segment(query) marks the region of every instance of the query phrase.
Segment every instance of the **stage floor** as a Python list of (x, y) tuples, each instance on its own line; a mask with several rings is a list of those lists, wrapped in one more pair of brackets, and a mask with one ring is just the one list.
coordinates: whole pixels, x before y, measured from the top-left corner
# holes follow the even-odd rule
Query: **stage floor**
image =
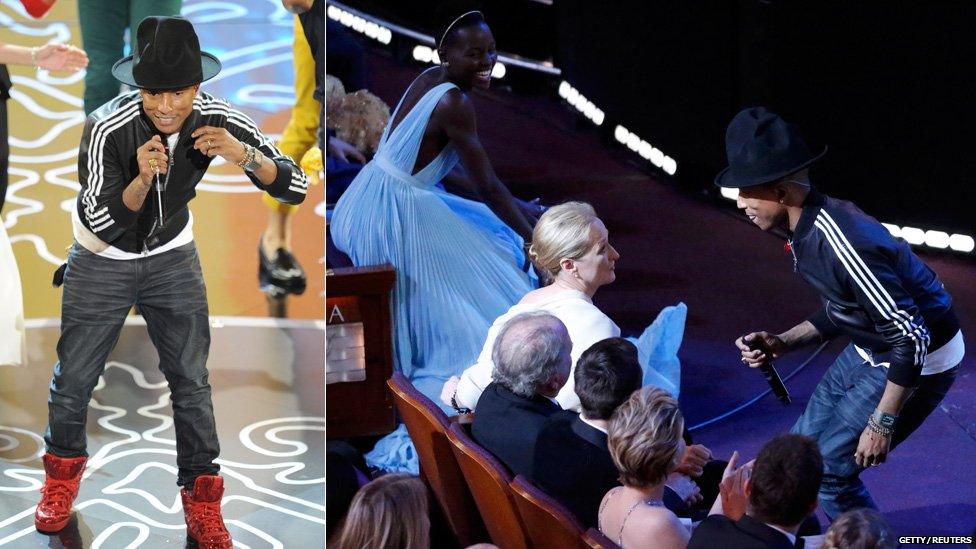
[[(168, 389), (141, 317), (131, 316), (94, 392), (88, 415), (89, 460), (70, 527), (59, 535), (47, 536), (34, 530), (33, 516), (44, 474), (39, 462), (45, 448), (42, 437), (47, 421), (47, 390), (56, 356), (57, 322), (30, 321), (30, 364), (0, 371), (0, 545), (103, 548), (132, 547), (163, 547), (183, 544), (186, 538), (178, 487), (175, 483), (175, 439)], [(212, 346), (208, 365), (221, 450), (219, 462), (226, 486), (222, 512), (234, 540), (247, 547), (321, 547), (324, 542), (324, 371), (320, 363), (324, 352), (323, 321), (228, 317), (211, 317)]]
[[(25, 67), (9, 67), (14, 82), (9, 105), (11, 158), (10, 185), (3, 217), (21, 273), (28, 330), (29, 364), (20, 368), (0, 367), (0, 547), (183, 547), (186, 537), (175, 474), (175, 451), (169, 395), (141, 317), (130, 316), (92, 399), (88, 427), (90, 460), (71, 525), (60, 536), (45, 536), (34, 531), (32, 515), (43, 476), (41, 465), (48, 385), (54, 364), (61, 291), (51, 287), (51, 274), (61, 264), (72, 241), (69, 213), (77, 193), (77, 149), (84, 120), (82, 109), (83, 75), (48, 74)], [(238, 547), (321, 547), (324, 542), (324, 269), (323, 264), (324, 188), (311, 187), (305, 203), (295, 216), (293, 246), (309, 277), (305, 295), (288, 298), (289, 321), (266, 318), (267, 306), (257, 283), (257, 245), (268, 215), (259, 192), (236, 168), (215, 161), (191, 203), (196, 239), (208, 291), (213, 341), (208, 364), (221, 447), (221, 473), (225, 480), (224, 517)], [(223, 72), (201, 87), (243, 109), (271, 138), (277, 138), (287, 122), (294, 99), (292, 56), (293, 17), (275, 0), (243, 0), (236, 2), (184, 0), (182, 13), (194, 22), (203, 49), (217, 54), (223, 61)], [(76, 2), (60, 0), (42, 21), (30, 20), (17, 0), (0, 0), (0, 42), (36, 46), (55, 39), (81, 46)]]

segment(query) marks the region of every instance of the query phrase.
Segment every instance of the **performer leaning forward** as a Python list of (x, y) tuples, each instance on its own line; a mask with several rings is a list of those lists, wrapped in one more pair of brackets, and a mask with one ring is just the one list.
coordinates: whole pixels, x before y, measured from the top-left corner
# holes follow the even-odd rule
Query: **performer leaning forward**
[[(778, 227), (787, 230), (794, 271), (819, 292), (824, 307), (802, 322), (780, 335), (757, 331), (736, 340), (743, 362), (753, 367), (803, 345), (845, 334), (852, 340), (823, 376), (791, 432), (816, 438), (822, 451), (825, 471), (819, 497), (822, 508), (833, 519), (846, 510), (859, 507), (877, 507), (858, 475), (867, 467), (882, 464), (890, 450), (906, 439), (940, 403), (954, 381), (964, 354), (963, 337), (948, 293), (933, 270), (923, 263), (904, 241), (894, 239), (887, 229), (852, 203), (820, 194), (811, 185), (807, 168), (827, 151), (812, 155), (795, 127), (761, 106), (739, 112), (727, 128), (726, 145), (729, 166), (715, 178), (717, 186), (739, 188), (738, 206), (762, 231)], [(760, 339), (760, 350), (750, 351), (746, 342)]]

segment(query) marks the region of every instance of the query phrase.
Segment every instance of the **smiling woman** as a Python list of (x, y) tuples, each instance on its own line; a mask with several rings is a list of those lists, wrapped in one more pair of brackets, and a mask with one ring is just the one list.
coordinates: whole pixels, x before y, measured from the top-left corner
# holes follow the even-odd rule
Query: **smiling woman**
[[(442, 383), (476, 358), (489, 324), (532, 288), (532, 278), (521, 269), (524, 262), (523, 240), (530, 238), (532, 226), (503, 183), (497, 177), (478, 136), (474, 108), (468, 92), (490, 85), (490, 72), (496, 58), (494, 38), (481, 13), (462, 13), (447, 21), (440, 41), (442, 64), (423, 73), (407, 89), (384, 132), (373, 160), (366, 164), (335, 207), (330, 229), (337, 247), (349, 255), (356, 267), (388, 263), (397, 269), (395, 359), (398, 366), (428, 397), (436, 398)], [(411, 470), (417, 466), (397, 456), (412, 454), (403, 447), (409, 443), (401, 429), (368, 456), (372, 463), (385, 468)], [(446, 194), (435, 186), (457, 165), (462, 164), (474, 188), (470, 190), (484, 201), (484, 205)], [(487, 231), (463, 212), (477, 210), (484, 219), (490, 218), (515, 246), (500, 245), (498, 235)]]

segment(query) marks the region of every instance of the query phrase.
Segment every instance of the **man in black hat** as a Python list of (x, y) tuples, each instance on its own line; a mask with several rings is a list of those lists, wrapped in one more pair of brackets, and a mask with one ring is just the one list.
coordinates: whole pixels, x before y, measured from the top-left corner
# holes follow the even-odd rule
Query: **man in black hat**
[[(730, 123), (726, 138), (729, 166), (715, 178), (716, 186), (739, 188), (737, 205), (762, 230), (785, 229), (794, 269), (820, 294), (824, 306), (804, 321), (780, 335), (756, 331), (736, 340), (743, 362), (752, 367), (804, 345), (840, 335), (848, 336), (851, 342), (826, 372), (792, 431), (816, 439), (823, 455), (824, 475), (819, 495), (822, 507), (831, 519), (853, 507), (877, 507), (858, 476), (865, 467), (883, 464), (889, 451), (911, 434), (938, 405), (952, 385), (965, 350), (962, 334), (948, 293), (938, 278), (911, 250), (906, 242), (894, 239), (884, 226), (849, 202), (822, 195), (811, 186), (808, 168), (827, 151), (812, 155), (795, 127), (763, 107), (742, 110)], [(750, 351), (749, 342), (760, 347)]]
[(87, 458), (85, 424), (89, 399), (130, 308), (138, 303), (171, 391), (176, 439), (178, 478), (189, 536), (204, 548), (231, 548), (231, 541), (219, 511), (224, 486), (215, 463), (219, 450), (206, 365), (210, 341), (206, 292), (192, 232), (192, 217), (186, 205), (216, 155), (241, 168), (255, 185), (283, 203), (302, 203), (307, 189), (306, 177), (293, 161), (279, 152), (248, 117), (225, 102), (199, 90), (199, 84), (220, 72), (220, 60), (201, 50), (191, 22), (179, 17), (148, 17), (139, 24), (135, 53), (118, 61), (112, 69), (117, 79), (139, 90), (120, 95), (88, 116), (79, 151), (78, 171), (81, 188), (72, 217), (75, 240), (66, 265), (56, 275), (56, 283), (63, 279), (61, 331), (49, 400), (49, 425), (45, 435), (47, 453), (42, 457), (47, 475), (35, 516), (36, 527), (43, 532), (55, 532), (66, 526)]

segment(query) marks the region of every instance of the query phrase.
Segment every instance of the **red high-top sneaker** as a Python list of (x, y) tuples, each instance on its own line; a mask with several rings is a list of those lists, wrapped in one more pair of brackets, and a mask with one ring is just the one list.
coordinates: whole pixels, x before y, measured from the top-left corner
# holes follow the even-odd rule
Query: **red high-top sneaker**
[(183, 487), (181, 495), (188, 535), (196, 541), (200, 549), (232, 549), (231, 537), (224, 524), (221, 512), (221, 501), (223, 494), (223, 480), (221, 476), (201, 475), (195, 479), (192, 494)]
[(44, 485), (41, 489), (41, 500), (35, 511), (35, 525), (38, 531), (46, 533), (54, 533), (64, 528), (70, 520), (71, 509), (78, 492), (79, 485), (86, 462), (88, 457), (62, 458), (46, 452), (43, 457), (43, 461), (46, 474)]

